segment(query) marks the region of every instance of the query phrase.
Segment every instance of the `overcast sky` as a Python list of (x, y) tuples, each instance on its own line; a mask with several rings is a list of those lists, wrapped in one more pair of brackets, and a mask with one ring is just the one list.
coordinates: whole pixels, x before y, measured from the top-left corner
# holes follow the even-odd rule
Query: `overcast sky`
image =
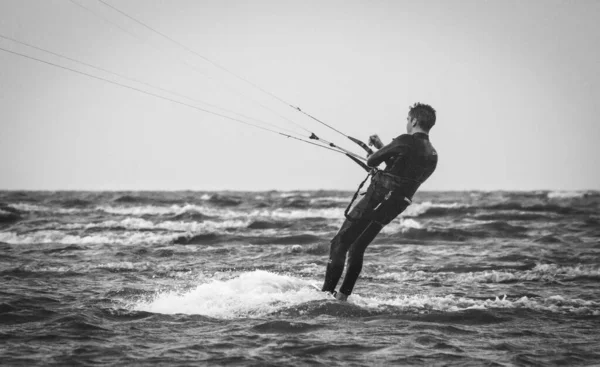
[[(432, 105), (439, 113), (430, 137), (439, 154), (439, 166), (422, 190), (559, 190), (600, 189), (600, 119), (600, 0), (488, 1), (345, 1), (104, 0), (122, 11), (195, 51), (199, 58), (96, 0), (0, 0), (0, 34), (145, 83), (140, 84), (0, 38), (0, 47), (207, 109), (252, 117), (274, 130), (309, 136), (308, 131), (360, 153), (360, 148), (339, 134), (312, 121), (275, 98), (252, 87), (211, 64), (207, 59), (351, 136), (365, 140), (375, 132), (386, 142), (404, 132), (408, 106), (418, 101)], [(345, 156), (197, 110), (0, 50), (0, 189), (175, 190), (355, 189), (365, 172)], [(151, 88), (147, 84), (175, 92), (177, 96)]]

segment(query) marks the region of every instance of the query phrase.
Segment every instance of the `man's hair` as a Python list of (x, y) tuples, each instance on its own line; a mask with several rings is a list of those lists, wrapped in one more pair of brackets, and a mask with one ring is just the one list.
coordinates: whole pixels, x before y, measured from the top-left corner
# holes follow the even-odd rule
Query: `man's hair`
[(417, 102), (417, 103), (410, 107), (409, 113), (409, 117), (417, 119), (418, 125), (427, 132), (435, 125), (436, 117), (436, 112), (431, 106)]

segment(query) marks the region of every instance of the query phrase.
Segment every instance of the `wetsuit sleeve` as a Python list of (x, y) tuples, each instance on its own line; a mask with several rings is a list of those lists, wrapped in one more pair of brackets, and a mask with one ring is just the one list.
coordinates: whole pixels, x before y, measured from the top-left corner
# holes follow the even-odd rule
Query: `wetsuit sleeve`
[(375, 167), (379, 166), (382, 162), (390, 162), (390, 160), (397, 157), (401, 155), (406, 155), (410, 152), (410, 148), (412, 143), (412, 137), (407, 134), (403, 134), (395, 139), (389, 144), (386, 145), (380, 149), (370, 156), (367, 161), (367, 165), (371, 167)]

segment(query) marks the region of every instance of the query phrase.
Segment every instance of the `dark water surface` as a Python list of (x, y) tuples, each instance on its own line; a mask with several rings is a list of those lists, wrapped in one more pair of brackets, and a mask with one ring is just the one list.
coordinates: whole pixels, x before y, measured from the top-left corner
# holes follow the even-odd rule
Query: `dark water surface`
[(312, 287), (321, 285), (328, 254), (328, 241), (338, 229), (351, 193), (345, 192), (9, 192), (0, 193), (0, 364), (5, 365), (327, 365), (454, 365), (459, 366), (566, 365), (591, 365), (600, 361), (600, 194), (596, 192), (483, 192), (419, 193), (402, 217), (391, 223), (368, 249), (362, 275), (348, 303), (336, 302)]

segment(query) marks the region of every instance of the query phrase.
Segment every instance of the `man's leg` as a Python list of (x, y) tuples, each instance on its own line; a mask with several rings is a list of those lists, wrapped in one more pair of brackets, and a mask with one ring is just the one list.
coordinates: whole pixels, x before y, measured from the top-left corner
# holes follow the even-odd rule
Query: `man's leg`
[[(356, 235), (352, 236), (351, 233), (359, 233), (367, 226), (369, 222), (365, 220), (359, 220), (355, 222), (350, 222), (346, 220), (346, 221), (338, 233), (332, 240), (330, 246), (330, 254), (325, 276), (325, 280), (321, 291), (334, 292), (336, 286), (340, 279), (344, 269), (346, 258), (346, 254), (352, 243), (352, 239), (357, 237)], [(346, 227), (347, 222), (349, 222)]]
[(329, 261), (327, 265), (324, 284), (321, 290), (333, 293), (343, 272), (346, 259), (346, 253), (356, 238), (363, 232), (370, 222), (368, 219), (362, 218), (369, 215), (373, 208), (377, 203), (372, 202), (372, 196), (368, 192), (354, 207), (349, 214), (350, 218), (357, 218), (353, 221), (345, 220), (342, 226), (334, 238), (331, 240)]
[(340, 293), (343, 293), (346, 297), (350, 295), (362, 269), (364, 253), (369, 244), (370, 244), (383, 228), (382, 224), (375, 222), (370, 222), (370, 223), (363, 232), (352, 245), (350, 249), (350, 254), (348, 262), (348, 268), (342, 285), (340, 288)]
[(408, 205), (403, 198), (390, 198), (382, 202), (374, 211), (369, 219), (371, 220), (367, 225), (363, 232), (359, 235), (349, 249), (350, 253), (348, 264), (348, 268), (342, 285), (339, 291), (343, 294), (342, 298), (344, 299), (351, 294), (354, 286), (362, 270), (364, 252), (368, 246), (380, 232), (384, 226), (388, 224), (401, 213), (405, 210)]

